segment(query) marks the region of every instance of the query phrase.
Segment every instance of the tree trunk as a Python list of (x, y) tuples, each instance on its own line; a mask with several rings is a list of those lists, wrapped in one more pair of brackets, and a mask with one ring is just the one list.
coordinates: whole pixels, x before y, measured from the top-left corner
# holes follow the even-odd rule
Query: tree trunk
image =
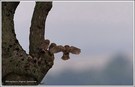
[(47, 51), (42, 53), (40, 53), (39, 49), (38, 49), (44, 39), (45, 26), (45, 22), (48, 14), (50, 10), (52, 7), (52, 2), (36, 2), (36, 4), (33, 15), (31, 23), (30, 34), (30, 39), (29, 37), (30, 44), (29, 48), (30, 50), (29, 54), (26, 53), (21, 46), (18, 41), (14, 30), (14, 17), (15, 11), (17, 7), (19, 4), (19, 2), (2, 2), (2, 84), (5, 85), (37, 85), (41, 82), (43, 78), (47, 73), (49, 69), (53, 66), (54, 56)]

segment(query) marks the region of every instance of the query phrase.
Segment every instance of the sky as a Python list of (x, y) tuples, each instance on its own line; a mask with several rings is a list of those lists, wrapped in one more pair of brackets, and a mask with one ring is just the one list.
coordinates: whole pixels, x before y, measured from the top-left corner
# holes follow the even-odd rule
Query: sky
[[(79, 47), (81, 50), (81, 54), (79, 55), (72, 55), (71, 53), (71, 59), (67, 61), (62, 61), (61, 58), (62, 54), (61, 53), (57, 54), (55, 54), (55, 60), (53, 68), (49, 71), (47, 75), (56, 75), (66, 69), (70, 69), (72, 71), (76, 71), (80, 72), (84, 70), (91, 69), (103, 69), (113, 57), (111, 56), (117, 55), (115, 54), (122, 53), (128, 55), (128, 60), (132, 61), (133, 43), (133, 3), (131, 2), (77, 2), (59, 2), (55, 1), (57, 2), (53, 2), (53, 6), (47, 17), (45, 29), (45, 38), (51, 40), (49, 41), (54, 42), (58, 44), (65, 45), (67, 44), (73, 46)], [(34, 2), (30, 1), (22, 1), (18, 7), (17, 8), (14, 19), (15, 23), (15, 31), (17, 35), (17, 37), (19, 41), (22, 46), (26, 51), (28, 54), (29, 48), (29, 31), (31, 23), (31, 19), (35, 4)]]

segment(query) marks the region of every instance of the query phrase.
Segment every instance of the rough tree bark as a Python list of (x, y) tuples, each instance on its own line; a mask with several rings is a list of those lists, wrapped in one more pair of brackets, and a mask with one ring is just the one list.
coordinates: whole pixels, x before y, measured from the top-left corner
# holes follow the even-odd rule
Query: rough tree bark
[(36, 2), (36, 6), (35, 6), (33, 15), (31, 23), (30, 34), (30, 43), (29, 50), (30, 50), (29, 54), (26, 53), (21, 46), (18, 41), (14, 30), (14, 17), (15, 11), (17, 7), (19, 4), (19, 2), (2, 2), (2, 84), (5, 85), (37, 85), (41, 82), (43, 78), (47, 73), (49, 69), (53, 66), (54, 58), (53, 54), (51, 54), (47, 51), (43, 53), (39, 53), (39, 49), (38, 49), (44, 39), (45, 26), (45, 22), (48, 14), (52, 7), (52, 2)]

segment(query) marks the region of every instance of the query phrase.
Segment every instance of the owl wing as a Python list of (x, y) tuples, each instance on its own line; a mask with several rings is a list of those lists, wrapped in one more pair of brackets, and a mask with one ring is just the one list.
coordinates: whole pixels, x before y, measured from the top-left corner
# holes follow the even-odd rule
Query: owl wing
[(62, 52), (64, 49), (64, 47), (60, 45), (56, 46), (51, 49), (50, 50), (51, 53), (55, 53)]
[(71, 46), (70, 49), (70, 53), (75, 54), (80, 54), (81, 53), (81, 49), (77, 48), (78, 47)]

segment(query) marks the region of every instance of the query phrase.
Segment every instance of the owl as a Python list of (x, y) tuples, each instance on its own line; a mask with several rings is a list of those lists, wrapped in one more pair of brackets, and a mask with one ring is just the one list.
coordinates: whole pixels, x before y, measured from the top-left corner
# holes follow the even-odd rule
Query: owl
[(62, 49), (63, 54), (62, 58), (63, 60), (67, 60), (70, 59), (69, 53), (70, 55), (70, 53), (75, 54), (80, 54), (81, 50), (79, 48), (72, 46), (70, 47), (69, 45), (65, 45), (63, 51)]
[(70, 59), (69, 55), (70, 51), (70, 46), (69, 45), (65, 45), (63, 51), (62, 49), (63, 55), (61, 58), (62, 60), (66, 60)]
[(45, 51), (43, 52), (47, 51), (48, 47), (50, 43), (51, 42), (47, 39), (45, 40), (41, 43), (40, 49), (42, 49), (42, 51)]
[(54, 43), (51, 43), (49, 47), (49, 50), (53, 49), (51, 48), (58, 46)]

